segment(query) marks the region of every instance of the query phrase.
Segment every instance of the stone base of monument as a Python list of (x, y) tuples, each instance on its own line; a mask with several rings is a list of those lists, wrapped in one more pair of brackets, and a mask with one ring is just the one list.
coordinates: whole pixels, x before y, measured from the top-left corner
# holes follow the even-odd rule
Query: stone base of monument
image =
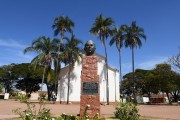
[(100, 113), (100, 108), (99, 97), (97, 96), (92, 96), (94, 95), (90, 96), (92, 95), (85, 96), (87, 95), (82, 95), (81, 98), (80, 114), (82, 117), (85, 113), (86, 111), (86, 113), (90, 118), (96, 116), (94, 115), (98, 115), (99, 117)]
[(98, 69), (97, 65), (98, 61), (98, 60), (97, 56), (84, 56), (83, 59), (82, 65), (81, 82), (81, 92), (80, 109), (80, 115), (81, 117), (85, 115), (89, 116), (89, 118), (91, 118), (98, 115), (99, 117), (100, 113), (100, 99), (99, 92), (100, 94), (99, 83), (99, 76), (97, 75)]

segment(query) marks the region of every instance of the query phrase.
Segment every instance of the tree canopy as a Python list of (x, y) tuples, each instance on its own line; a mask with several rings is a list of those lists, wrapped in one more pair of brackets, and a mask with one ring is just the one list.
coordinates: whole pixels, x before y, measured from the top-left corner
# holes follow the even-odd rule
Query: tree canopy
[(11, 64), (9, 65), (5, 65), (0, 67), (0, 82), (5, 90), (5, 92), (9, 92), (7, 93), (12, 92), (13, 88), (13, 82), (12, 69), (14, 65), (15, 64)]
[(27, 63), (21, 63), (23, 64), (18, 64), (14, 65), (14, 67), (12, 69), (12, 75), (17, 82), (15, 86), (15, 88), (20, 90), (25, 91), (30, 94), (33, 92), (35, 92), (39, 90), (40, 89), (40, 85), (42, 78), (43, 68), (41, 66), (37, 66), (37, 69), (34, 69), (34, 68), (31, 64)]
[[(170, 102), (170, 98), (169, 94), (171, 94), (174, 99), (174, 101), (177, 101), (180, 96), (178, 96), (180, 92), (180, 75), (171, 70), (171, 66), (168, 64), (162, 63), (164, 64), (157, 64), (155, 68), (151, 70), (136, 69), (135, 72), (135, 92), (139, 95), (148, 95), (149, 99), (150, 98), (152, 94), (158, 94), (165, 93), (169, 99)], [(121, 84), (121, 92), (126, 95), (132, 95), (133, 83), (132, 74), (133, 74), (132, 72), (123, 76), (124, 79)]]

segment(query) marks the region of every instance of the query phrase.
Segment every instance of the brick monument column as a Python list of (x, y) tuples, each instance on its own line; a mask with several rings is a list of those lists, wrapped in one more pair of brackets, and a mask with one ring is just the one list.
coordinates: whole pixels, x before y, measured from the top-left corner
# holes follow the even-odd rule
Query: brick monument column
[(97, 75), (98, 71), (98, 57), (96, 56), (92, 56), (95, 50), (95, 45), (90, 39), (85, 45), (84, 51), (85, 49), (86, 53), (86, 56), (83, 57), (82, 64), (81, 82), (81, 89), (80, 106), (80, 116), (84, 116), (85, 111), (86, 111), (88, 116), (91, 118), (95, 116), (96, 114), (100, 115), (100, 90), (99, 79), (99, 75)]

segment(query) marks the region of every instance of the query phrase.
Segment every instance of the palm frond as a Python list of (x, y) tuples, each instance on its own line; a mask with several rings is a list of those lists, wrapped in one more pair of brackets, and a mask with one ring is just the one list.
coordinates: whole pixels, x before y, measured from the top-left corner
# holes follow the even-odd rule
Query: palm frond
[(35, 50), (34, 47), (28, 47), (26, 48), (25, 48), (23, 52), (24, 52), (25, 55), (27, 52), (33, 52), (31, 51), (39, 52)]
[(105, 37), (106, 39), (110, 36), (114, 34), (113, 33), (111, 27), (112, 25), (113, 27), (114, 21), (110, 18), (106, 18), (102, 16), (104, 15), (100, 14), (95, 20), (92, 26), (92, 27), (89, 32), (93, 34), (101, 40), (103, 46), (104, 44), (105, 46), (105, 40), (104, 42)]
[(54, 34), (56, 36), (60, 33), (61, 36), (64, 36), (64, 33), (67, 31), (71, 33), (72, 31), (72, 27), (74, 27), (74, 22), (72, 22), (72, 21), (68, 16), (64, 17), (65, 16), (61, 16), (57, 18), (55, 18), (54, 23), (52, 26), (53, 29), (55, 29)]

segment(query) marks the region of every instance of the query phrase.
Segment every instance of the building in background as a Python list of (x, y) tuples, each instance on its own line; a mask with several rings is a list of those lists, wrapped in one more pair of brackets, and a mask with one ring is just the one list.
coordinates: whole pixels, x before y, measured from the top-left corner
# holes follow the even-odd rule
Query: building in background
[[(73, 69), (71, 73), (70, 86), (70, 92), (69, 101), (72, 102), (80, 102), (81, 86), (81, 78), (82, 64), (75, 63), (74, 69)], [(112, 102), (119, 101), (119, 71), (116, 69), (109, 66), (108, 70), (109, 76), (109, 101)], [(107, 98), (106, 97), (106, 76), (105, 57), (102, 56), (96, 53), (97, 54), (93, 54), (98, 57), (98, 72), (100, 83), (100, 101), (105, 103)], [(63, 101), (61, 102), (67, 101), (67, 93), (68, 75), (68, 66), (67, 66), (61, 69), (61, 78), (58, 82), (58, 88), (57, 101)]]

